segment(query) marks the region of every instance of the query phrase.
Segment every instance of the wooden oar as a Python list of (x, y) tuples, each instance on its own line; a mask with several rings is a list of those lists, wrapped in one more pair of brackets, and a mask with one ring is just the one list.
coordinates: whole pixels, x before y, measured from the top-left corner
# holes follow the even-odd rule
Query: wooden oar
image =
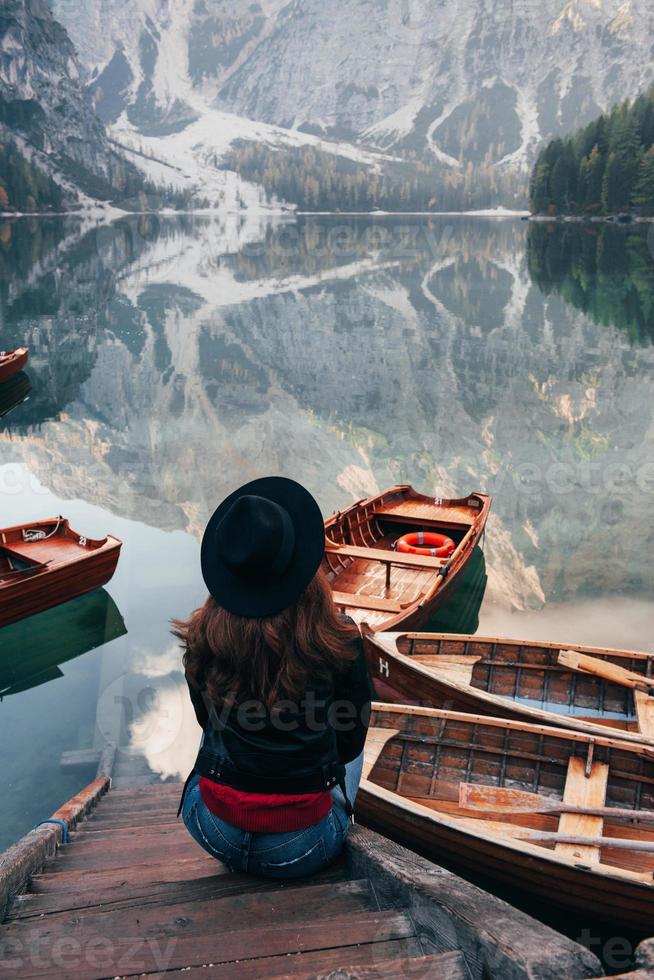
[(537, 843), (547, 843), (579, 845), (603, 848), (608, 847), (650, 853), (654, 853), (654, 841), (629, 840), (624, 838), (603, 837), (589, 837), (551, 832), (526, 832), (517, 833), (513, 835), (516, 839)]
[(572, 670), (593, 675), (623, 686), (638, 690), (648, 691), (654, 688), (654, 678), (646, 677), (638, 673), (628, 670), (613, 663), (572, 650), (562, 650), (558, 656), (558, 663)]
[(654, 811), (606, 807), (586, 807), (569, 804), (556, 800), (549, 800), (535, 793), (488, 785), (461, 783), (459, 787), (459, 805), (462, 809), (483, 810), (491, 812), (559, 814), (568, 813), (601, 817), (619, 820), (633, 820), (648, 823), (654, 823)]

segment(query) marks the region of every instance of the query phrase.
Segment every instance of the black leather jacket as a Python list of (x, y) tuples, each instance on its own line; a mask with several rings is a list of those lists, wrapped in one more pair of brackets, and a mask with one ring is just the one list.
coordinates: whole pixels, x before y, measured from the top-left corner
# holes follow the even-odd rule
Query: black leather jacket
[(305, 698), (299, 705), (281, 701), (277, 711), (272, 713), (253, 702), (245, 702), (235, 708), (225, 709), (212, 705), (206, 692), (195, 687), (187, 680), (197, 720), (205, 732), (193, 772), (246, 792), (300, 794), (327, 790), (342, 782), (345, 764), (358, 756), (364, 747), (369, 718), (372, 687), (361, 638), (353, 641), (357, 658), (331, 681), (308, 686)]

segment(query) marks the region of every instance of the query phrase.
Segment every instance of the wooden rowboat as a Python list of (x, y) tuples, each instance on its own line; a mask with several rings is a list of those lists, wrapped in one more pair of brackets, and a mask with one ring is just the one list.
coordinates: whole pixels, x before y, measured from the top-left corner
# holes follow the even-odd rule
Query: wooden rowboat
[[(440, 499), (419, 494), (408, 485), (398, 485), (335, 514), (325, 524), (327, 542), (324, 567), (331, 582), (335, 603), (356, 621), (365, 621), (374, 631), (422, 625), (455, 588), (483, 533), (491, 504), (490, 496), (475, 492), (462, 499)], [(446, 534), (455, 544), (455, 551), (447, 558), (396, 552), (393, 548), (398, 539), (405, 534), (420, 531)]]
[[(364, 630), (364, 639), (370, 671), (379, 697), (389, 701), (477, 713), (573, 729), (594, 734), (613, 734), (634, 742), (654, 742), (654, 698), (647, 691), (654, 683), (654, 654), (603, 648), (575, 647), (574, 652), (590, 663), (591, 671), (572, 666), (573, 651), (554, 643), (432, 633), (398, 633), (376, 634)], [(632, 685), (624, 674), (637, 673), (637, 679)]]
[(456, 869), (466, 869), (555, 905), (623, 926), (642, 935), (651, 933), (654, 915), (654, 753), (644, 745), (630, 745), (618, 739), (457, 712), (376, 703), (373, 709), (357, 809), (360, 820), (433, 859), (443, 858)]
[(71, 529), (67, 520), (60, 518), (0, 530), (0, 627), (16, 621), (101, 587), (111, 579), (117, 564), (122, 543), (112, 535), (100, 540), (87, 539)]
[(28, 348), (23, 347), (12, 351), (0, 351), (0, 383), (6, 381), (24, 368), (27, 362), (29, 353)]

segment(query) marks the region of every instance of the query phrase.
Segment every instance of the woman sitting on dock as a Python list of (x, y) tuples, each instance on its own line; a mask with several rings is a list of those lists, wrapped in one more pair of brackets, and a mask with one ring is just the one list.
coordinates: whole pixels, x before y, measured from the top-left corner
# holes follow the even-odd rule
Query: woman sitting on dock
[(293, 481), (271, 476), (251, 482), (230, 495), (211, 517), (203, 538), (201, 557), (203, 577), (211, 595), (187, 622), (175, 622), (175, 633), (183, 642), (185, 672), (194, 709), (203, 734), (194, 770), (187, 781), (180, 807), (187, 830), (202, 847), (232, 870), (279, 878), (292, 878), (315, 873), (333, 861), (342, 849), (361, 775), (372, 688), (357, 627), (336, 611), (327, 578), (321, 568), (325, 540), (324, 525), (318, 505), (308, 491)]

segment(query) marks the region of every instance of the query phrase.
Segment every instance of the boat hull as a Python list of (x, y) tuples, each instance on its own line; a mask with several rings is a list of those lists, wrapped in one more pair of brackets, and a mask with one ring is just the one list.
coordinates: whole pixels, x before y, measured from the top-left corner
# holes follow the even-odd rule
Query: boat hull
[[(428, 497), (415, 491), (408, 485), (398, 485), (340, 511), (325, 522), (327, 545), (323, 567), (331, 583), (336, 604), (361, 625), (365, 624), (373, 631), (417, 628), (424, 626), (456, 589), (481, 540), (492, 503), (490, 496), (475, 492), (463, 498), (447, 499)], [(450, 557), (439, 557), (434, 554), (404, 554), (395, 549), (400, 536), (417, 531), (439, 532), (455, 540), (455, 550)]]
[(0, 577), (0, 628), (100, 588), (110, 580), (116, 569), (122, 545), (119, 540), (111, 536), (99, 541), (85, 539), (69, 528), (68, 521), (57, 519), (38, 526), (44, 537), (29, 541), (24, 538), (25, 527), (0, 530), (0, 549), (4, 549), (13, 563), (17, 560), (27, 565), (24, 570), (6, 571)]
[(8, 380), (24, 368), (27, 363), (29, 354), (28, 349), (24, 348), (20, 348), (4, 358), (0, 358), (0, 384)]
[[(650, 935), (654, 918), (654, 829), (651, 823), (607, 818), (589, 827), (596, 818), (572, 818), (581, 840), (589, 842), (582, 846), (538, 844), (525, 838), (545, 832), (545, 837), (565, 833), (565, 817), (539, 808), (542, 803), (575, 802), (569, 791), (584, 794), (591, 783), (602, 785), (600, 806), (652, 811), (654, 802), (654, 764), (652, 753), (642, 745), (629, 745), (609, 736), (595, 738), (581, 733), (451, 711), (374, 704), (362, 783), (356, 800), (358, 820), (430, 858), (536, 898), (556, 908), (570, 910), (594, 923), (599, 919), (642, 935)], [(487, 785), (501, 793), (503, 787), (527, 789), (537, 803), (527, 812), (464, 807), (459, 790), (462, 785)], [(649, 848), (649, 852), (624, 849), (625, 837)], [(601, 836), (601, 848), (588, 845)]]
[[(364, 636), (364, 645), (372, 680), (378, 697), (387, 702), (459, 711), (566, 728), (597, 735), (611, 734), (632, 742), (654, 744), (654, 732), (639, 730), (637, 718), (629, 716), (592, 720), (567, 713), (538, 708), (476, 688), (472, 684), (454, 681), (436, 667), (427, 667), (397, 650), (397, 637), (404, 639), (404, 634), (368, 634)], [(443, 644), (447, 650), (481, 650), (487, 647), (510, 656), (513, 648), (524, 648), (540, 652), (543, 660), (548, 659), (542, 666), (553, 673), (558, 651), (566, 647), (553, 644), (522, 644), (517, 641), (445, 634), (417, 634), (413, 639), (424, 648), (427, 643)], [(562, 669), (556, 674), (558, 682), (567, 677), (567, 683), (583, 693), (582, 684), (587, 684), (588, 702), (593, 695), (599, 704), (613, 703), (616, 708), (630, 695), (615, 686), (585, 678), (581, 680)], [(590, 655), (621, 660), (640, 667), (644, 675), (648, 669), (648, 660), (654, 665), (654, 655), (601, 648), (575, 647)], [(503, 668), (508, 671), (509, 664), (500, 661), (495, 664), (496, 673)], [(526, 672), (526, 667), (522, 665), (515, 670)]]
[(558, 864), (529, 855), (509, 854), (501, 844), (479, 838), (440, 823), (426, 815), (420, 816), (403, 811), (391, 802), (381, 798), (364, 781), (356, 800), (357, 820), (436, 862), (442, 861), (459, 872), (469, 872), (501, 885), (517, 889), (530, 898), (536, 897), (552, 907), (568, 909), (588, 918), (591, 924), (598, 919), (646, 937), (651, 933), (654, 920), (654, 893), (651, 887), (643, 883), (603, 882), (600, 875), (589, 876), (584, 870)]

